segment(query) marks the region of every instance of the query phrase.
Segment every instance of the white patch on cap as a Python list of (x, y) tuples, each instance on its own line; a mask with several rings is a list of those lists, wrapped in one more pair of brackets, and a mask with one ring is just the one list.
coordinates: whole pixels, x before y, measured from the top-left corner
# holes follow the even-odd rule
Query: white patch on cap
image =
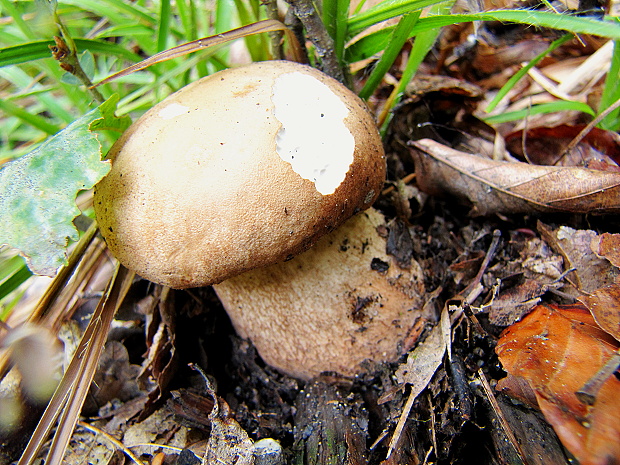
[(283, 160), (291, 164), (293, 170), (303, 178), (313, 182), (317, 191), (324, 195), (332, 194), (344, 180), (354, 157), (355, 142), (353, 136), (344, 123), (349, 111), (341, 99), (324, 84), (315, 78), (298, 72), (282, 74), (275, 80), (272, 97), (275, 117), (283, 124), (276, 137), (276, 151)]
[(177, 103), (172, 103), (163, 108), (158, 112), (158, 116), (165, 120), (171, 119), (187, 113), (191, 110), (187, 107)]

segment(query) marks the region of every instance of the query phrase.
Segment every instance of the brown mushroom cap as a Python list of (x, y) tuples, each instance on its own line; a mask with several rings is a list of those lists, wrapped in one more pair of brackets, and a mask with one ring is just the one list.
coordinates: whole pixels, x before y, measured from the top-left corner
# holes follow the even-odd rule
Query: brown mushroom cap
[(385, 164), (382, 144), (373, 120), (362, 101), (343, 85), (312, 68), (291, 62), (271, 61), (222, 71), (190, 84), (155, 106), (129, 128), (110, 151), (112, 170), (96, 187), (94, 201), (98, 223), (111, 251), (123, 265), (149, 280), (176, 288), (187, 288), (217, 283), (248, 270), (288, 259), (302, 252), (358, 211), (368, 208), (378, 195), (385, 177)]

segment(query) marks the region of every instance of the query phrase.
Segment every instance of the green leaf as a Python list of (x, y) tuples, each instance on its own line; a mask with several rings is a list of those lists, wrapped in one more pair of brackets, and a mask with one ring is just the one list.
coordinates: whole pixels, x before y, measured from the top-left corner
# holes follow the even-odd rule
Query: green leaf
[(505, 112), (500, 114), (481, 118), (486, 122), (490, 124), (499, 124), (512, 121), (517, 121), (538, 114), (553, 113), (561, 111), (579, 111), (595, 117), (594, 111), (585, 103), (574, 101), (556, 101), (532, 106), (532, 107), (526, 109), (509, 112)]
[[(0, 50), (0, 66), (25, 63), (35, 60), (46, 58), (51, 58), (51, 53), (49, 47), (55, 43), (49, 40), (38, 41), (2, 48)], [(87, 39), (73, 39), (79, 50), (88, 50), (94, 53), (98, 53), (110, 55), (136, 62), (142, 58), (121, 45), (101, 40)]]
[[(430, 30), (434, 30), (460, 23), (474, 21), (488, 21), (511, 22), (568, 31), (577, 34), (589, 34), (616, 40), (620, 40), (620, 24), (612, 21), (566, 15), (549, 12), (540, 12), (529, 10), (494, 10), (472, 14), (431, 15), (420, 19), (411, 31), (411, 36)], [(389, 41), (394, 26), (390, 26), (367, 35), (347, 47), (345, 57), (350, 62), (360, 61), (382, 51)], [(352, 17), (349, 23), (351, 29), (351, 25)]]
[(92, 131), (96, 131), (109, 130), (121, 133), (125, 131), (131, 124), (131, 119), (127, 116), (117, 117), (114, 112), (116, 110), (119, 98), (117, 94), (114, 94), (111, 98), (101, 104), (99, 110), (102, 114), (101, 118), (94, 120), (90, 125), (89, 129)]
[(53, 277), (59, 267), (66, 263), (65, 249), (69, 241), (78, 239), (78, 233), (72, 221), (81, 213), (74, 202), (78, 191), (92, 188), (109, 170), (109, 163), (102, 161), (101, 145), (96, 134), (92, 131), (92, 126), (106, 127), (111, 126), (122, 127), (124, 123), (111, 124), (114, 118), (113, 112), (119, 97), (114, 96), (106, 102), (71, 124), (30, 153), (12, 162), (6, 163), (0, 170), (0, 244), (6, 244), (17, 249), (25, 256), (32, 272)]
[(349, 19), (347, 32), (350, 38), (361, 32), (371, 26), (385, 20), (417, 10), (421, 10), (442, 1), (443, 0), (385, 0), (361, 13), (352, 15)]
[(500, 101), (504, 98), (517, 83), (521, 79), (535, 66), (547, 56), (553, 52), (556, 49), (569, 40), (573, 38), (572, 34), (565, 34), (564, 36), (552, 42), (552, 43), (548, 48), (533, 59), (510, 78), (507, 83), (503, 86), (486, 108), (486, 112), (492, 112)]

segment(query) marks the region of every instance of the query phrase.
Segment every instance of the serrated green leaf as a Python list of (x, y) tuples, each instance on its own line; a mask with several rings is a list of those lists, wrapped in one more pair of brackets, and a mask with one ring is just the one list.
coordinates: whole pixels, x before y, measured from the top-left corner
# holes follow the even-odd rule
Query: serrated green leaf
[(99, 110), (102, 114), (101, 118), (96, 119), (90, 124), (89, 129), (92, 131), (97, 131), (108, 130), (122, 133), (130, 126), (131, 120), (129, 116), (125, 115), (126, 116), (116, 117), (115, 112), (119, 99), (118, 94), (114, 94), (110, 99), (100, 105)]
[(65, 248), (70, 240), (76, 240), (79, 235), (72, 221), (81, 213), (74, 202), (78, 191), (92, 188), (109, 170), (109, 164), (102, 160), (101, 145), (91, 126), (122, 128), (127, 122), (112, 123), (118, 96), (114, 97), (71, 124), (30, 153), (0, 168), (0, 244), (6, 244), (19, 250), (26, 258), (30, 268), (34, 273), (51, 276), (66, 262)]

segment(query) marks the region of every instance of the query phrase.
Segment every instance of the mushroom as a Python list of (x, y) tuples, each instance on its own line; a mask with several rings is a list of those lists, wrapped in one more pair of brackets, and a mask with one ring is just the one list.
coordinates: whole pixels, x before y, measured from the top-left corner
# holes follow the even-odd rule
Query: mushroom
[[(221, 71), (188, 85), (152, 108), (129, 128), (110, 150), (111, 171), (95, 188), (94, 205), (100, 229), (113, 255), (125, 266), (149, 280), (177, 289), (217, 284), (215, 288), (239, 333), (253, 341), (268, 364), (304, 379), (329, 369), (352, 375), (364, 359), (394, 359), (398, 354), (398, 344), (410, 326), (417, 303), (416, 283), (421, 282), (419, 271), (388, 272), (396, 269), (385, 254), (376, 228), (382, 221), (378, 212), (361, 215), (341, 231), (336, 229), (356, 213), (369, 208), (379, 194), (386, 174), (382, 143), (373, 120), (362, 101), (346, 87), (312, 67), (285, 61), (269, 61)], [(290, 262), (333, 230), (336, 235)], [(372, 271), (372, 257), (387, 265), (388, 270)], [(344, 284), (333, 292), (320, 274), (330, 279)], [(321, 255), (330, 257), (325, 265), (308, 266)], [(344, 242), (348, 243), (354, 254), (336, 253)], [(320, 342), (321, 350), (311, 351), (312, 341)], [(318, 296), (320, 309), (310, 307)], [(358, 255), (352, 262), (341, 258)], [(347, 281), (355, 287), (345, 290)], [(333, 362), (343, 356), (342, 364)]]

